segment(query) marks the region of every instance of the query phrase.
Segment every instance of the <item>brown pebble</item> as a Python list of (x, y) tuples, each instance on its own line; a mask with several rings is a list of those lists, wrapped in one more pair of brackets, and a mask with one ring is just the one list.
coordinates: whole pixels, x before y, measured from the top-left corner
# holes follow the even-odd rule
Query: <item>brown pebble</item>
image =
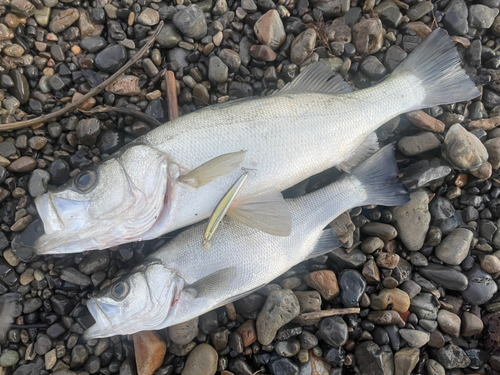
[(438, 314), (437, 320), (440, 328), (443, 332), (447, 333), (454, 337), (458, 337), (460, 333), (461, 320), (459, 316), (449, 311), (441, 309)]
[(474, 176), (481, 180), (486, 180), (490, 178), (492, 174), (492, 165), (487, 161), (485, 161), (481, 166), (481, 167), (475, 170), (471, 170), (470, 173)]
[(488, 254), (481, 260), (481, 268), (485, 271), (492, 274), (500, 271), (500, 259), (494, 255)]
[(31, 157), (27, 156), (23, 156), (13, 162), (8, 166), (7, 167), (8, 170), (12, 172), (19, 173), (29, 172), (35, 169), (37, 164), (36, 165), (36, 160)]
[(265, 45), (253, 45), (250, 49), (250, 53), (253, 58), (257, 60), (266, 61), (272, 61), (276, 60), (277, 55), (276, 54), (271, 48)]
[(401, 317), (397, 311), (391, 310), (386, 310), (384, 311), (372, 311), (368, 316), (368, 320), (378, 325), (389, 325), (398, 324), (404, 321), (402, 319)]
[(331, 300), (339, 295), (340, 291), (335, 273), (330, 270), (321, 270), (319, 271), (315, 271), (310, 273), (304, 277), (305, 282), (312, 288), (316, 290), (321, 294), (323, 298), (327, 300)]
[(467, 183), (468, 177), (467, 179), (467, 174), (461, 173), (462, 174), (458, 174), (454, 182), (456, 186), (460, 188), (464, 187)]
[(462, 315), (461, 322), (461, 336), (468, 337), (473, 336), (479, 334), (483, 331), (484, 326), (482, 320), (478, 317), (470, 312), (464, 311)]
[(413, 111), (406, 113), (406, 117), (416, 126), (422, 129), (429, 131), (441, 133), (445, 131), (445, 124), (439, 120), (438, 120), (427, 114), (421, 110), (416, 110), (418, 111)]
[(32, 216), (30, 215), (28, 215), (24, 217), (15, 222), (11, 227), (11, 231), (15, 232), (24, 230), (29, 224), (32, 220)]
[(131, 96), (138, 95), (142, 92), (139, 86), (139, 78), (135, 76), (129, 75), (122, 75), (117, 80), (106, 87), (106, 91), (118, 95), (126, 95)]
[(376, 258), (376, 262), (378, 266), (383, 268), (392, 269), (396, 268), (399, 263), (400, 258), (398, 254), (393, 254), (381, 252), (379, 253), (378, 253)]
[(137, 369), (138, 375), (151, 375), (162, 365), (167, 349), (166, 344), (157, 332), (151, 331), (144, 331), (133, 334), (133, 337)]
[(32, 149), (37, 150), (41, 150), (47, 143), (47, 138), (40, 136), (34, 136), (29, 139), (29, 145)]
[(365, 263), (363, 267), (362, 274), (367, 281), (370, 282), (380, 282), (380, 273), (375, 261), (372, 258)]
[(371, 301), (370, 307), (374, 310), (386, 310), (391, 304), (392, 309), (400, 313), (404, 313), (409, 310), (410, 304), (410, 299), (407, 293), (397, 288), (392, 289), (384, 289), (377, 295), (374, 294), (370, 295)]
[(406, 25), (407, 29), (415, 32), (422, 40), (426, 38), (432, 31), (433, 30), (424, 23), (420, 21), (416, 21), (418, 22), (411, 22)]
[(16, 28), (19, 26), (20, 22), (19, 18), (15, 15), (11, 13), (8, 13), (4, 18), (4, 24), (11, 28)]
[(353, 352), (356, 346), (356, 342), (353, 340), (348, 340), (344, 346), (344, 349), (348, 352)]
[(225, 306), (227, 313), (229, 319), (232, 320), (236, 320), (237, 316), (235, 308), (233, 303), (231, 302), (225, 305)]
[(238, 332), (242, 338), (243, 345), (244, 347), (248, 347), (253, 344), (257, 340), (257, 336), (255, 326), (255, 321), (253, 320), (248, 320), (242, 324), (237, 330), (237, 334)]
[(427, 344), (429, 346), (437, 348), (442, 348), (445, 344), (445, 340), (443, 334), (437, 329), (430, 333), (430, 338)]
[(370, 222), (361, 227), (361, 231), (369, 236), (378, 237), (384, 241), (389, 241), (397, 237), (397, 231), (392, 225), (376, 222)]
[(171, 340), (176, 344), (183, 346), (189, 343), (198, 335), (199, 331), (198, 325), (199, 321), (198, 316), (185, 322), (181, 323), (168, 327), (168, 333)]
[(496, 116), (488, 119), (483, 119), (472, 121), (469, 123), (468, 127), (469, 131), (477, 129), (482, 129), (486, 131), (487, 131), (491, 130), (500, 125), (500, 116)]

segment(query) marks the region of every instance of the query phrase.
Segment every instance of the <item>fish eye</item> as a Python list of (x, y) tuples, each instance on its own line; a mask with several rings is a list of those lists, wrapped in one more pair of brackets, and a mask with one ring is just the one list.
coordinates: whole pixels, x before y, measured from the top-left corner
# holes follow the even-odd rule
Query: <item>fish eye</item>
[(95, 183), (97, 179), (96, 173), (93, 171), (86, 171), (82, 172), (78, 175), (77, 176), (75, 180), (75, 186), (81, 191), (88, 191)]
[(128, 294), (129, 290), (128, 284), (125, 282), (118, 282), (112, 286), (111, 291), (113, 298), (118, 299), (123, 299)]

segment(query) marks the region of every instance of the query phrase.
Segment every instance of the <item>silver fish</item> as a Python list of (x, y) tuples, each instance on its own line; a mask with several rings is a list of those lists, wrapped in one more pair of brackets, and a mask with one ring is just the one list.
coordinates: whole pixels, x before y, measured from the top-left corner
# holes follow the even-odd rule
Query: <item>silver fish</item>
[(399, 205), (410, 201), (405, 187), (399, 181), (393, 145), (387, 145), (344, 177), (328, 186), (299, 198), (286, 200), (292, 214), (292, 230), (289, 236), (274, 236), (244, 225), (230, 218), (223, 221), (212, 241), (210, 253), (205, 251), (200, 241), (206, 227), (201, 223), (187, 229), (166, 245), (147, 257), (144, 263), (137, 267), (127, 276), (117, 281), (97, 296), (87, 301), (87, 307), (97, 323), (84, 332), (86, 339), (132, 333), (144, 330), (155, 330), (184, 322), (211, 310), (242, 297), (268, 283), (301, 261), (324, 254), (338, 247), (340, 243), (332, 228), (323, 231), (326, 225), (343, 212), (353, 207), (370, 204)]
[[(478, 96), (479, 92), (460, 65), (460, 59), (453, 42), (443, 29), (437, 29), (428, 36), (390, 76), (376, 86), (355, 92), (321, 62), (311, 65), (296, 79), (275, 95), (247, 100), (240, 100), (210, 107), (179, 118), (155, 129), (134, 141), (93, 169), (83, 172), (58, 189), (53, 189), (36, 199), (36, 206), (44, 225), (45, 234), (36, 241), (34, 248), (37, 254), (80, 252), (86, 250), (101, 249), (127, 242), (151, 239), (208, 218), (220, 200), (240, 175), (240, 167), (257, 170), (255, 178), (249, 179), (238, 195), (242, 197), (270, 188), (282, 191), (311, 176), (334, 166), (352, 166), (378, 149), (375, 130), (396, 115), (413, 110), (468, 100)], [(286, 221), (260, 207), (253, 217), (267, 214), (267, 232), (282, 235), (289, 232)], [(254, 220), (250, 219), (245, 223), (258, 227)]]

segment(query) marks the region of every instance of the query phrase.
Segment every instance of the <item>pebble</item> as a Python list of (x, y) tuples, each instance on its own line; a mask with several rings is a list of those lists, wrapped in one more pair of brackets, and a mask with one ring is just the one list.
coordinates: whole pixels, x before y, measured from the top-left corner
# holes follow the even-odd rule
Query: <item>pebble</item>
[(443, 332), (447, 333), (454, 337), (458, 337), (460, 333), (461, 320), (459, 316), (449, 311), (441, 309), (438, 314), (437, 320), (440, 328)]
[(260, 17), (257, 21), (254, 26), (254, 31), (256, 36), (260, 43), (268, 46), (275, 51), (285, 40), (286, 36), (285, 30), (278, 11), (271, 9)]
[(309, 274), (304, 277), (304, 281), (312, 288), (320, 292), (323, 298), (327, 300), (331, 300), (339, 295), (340, 291), (336, 276), (334, 272), (330, 270), (322, 270), (320, 271), (316, 271)]
[(308, 58), (313, 54), (316, 41), (316, 32), (311, 29), (307, 29), (296, 37), (293, 42), (291, 48), (290, 57), (291, 61), (295, 64), (300, 65)]
[(401, 349), (395, 353), (394, 358), (394, 371), (395, 369), (394, 375), (410, 375), (417, 364), (419, 360), (420, 356), (420, 352), (418, 349), (405, 347), (407, 348)]
[(115, 44), (107, 47), (96, 55), (95, 60), (95, 66), (100, 70), (104, 72), (110, 73), (114, 73), (120, 69), (126, 63), (128, 58), (126, 48), (119, 44)]
[(361, 53), (374, 54), (378, 52), (382, 47), (384, 39), (382, 23), (377, 17), (372, 19), (367, 19), (363, 20), (355, 25), (353, 29), (352, 42), (358, 52)]
[(372, 341), (366, 341), (356, 345), (355, 354), (357, 362), (362, 374), (379, 375), (388, 375), (393, 373), (394, 369), (393, 355), (391, 351), (382, 350), (377, 344)]
[(430, 334), (422, 331), (410, 329), (399, 329), (399, 333), (403, 339), (407, 342), (410, 347), (418, 349), (422, 347), (427, 344), (430, 338)]
[(187, 321), (186, 322), (171, 326), (168, 329), (169, 336), (172, 341), (173, 342), (181, 346), (183, 346), (194, 340), (199, 332), (198, 325), (199, 321), (198, 317)]
[(393, 310), (386, 310), (382, 311), (376, 311), (370, 312), (368, 316), (368, 320), (378, 325), (389, 325), (398, 324), (403, 321), (402, 320), (402, 319), (398, 312)]
[(173, 21), (174, 25), (179, 29), (184, 36), (198, 40), (204, 37), (207, 33), (207, 24), (202, 10), (197, 6), (192, 4), (174, 14)]
[(464, 273), (468, 280), (468, 286), (465, 290), (461, 292), (462, 297), (469, 302), (478, 305), (485, 303), (491, 299), (498, 289), (497, 285), (492, 278), (491, 275), (482, 270), (478, 264), (476, 264), (469, 270), (464, 272)]
[(316, 335), (319, 339), (332, 346), (338, 348), (342, 346), (347, 342), (348, 338), (348, 328), (346, 323), (341, 317), (337, 316), (323, 318), (319, 324), (318, 331)]
[(280, 328), (289, 322), (299, 314), (300, 308), (297, 298), (291, 290), (287, 289), (280, 289), (271, 291), (261, 311), (258, 316), (256, 323), (256, 329), (259, 342), (263, 345), (269, 345), (273, 340), (279, 328)]
[(427, 114), (421, 110), (412, 111), (405, 114), (412, 124), (424, 130), (431, 132), (440, 133), (444, 132), (445, 128), (445, 124), (441, 121)]
[(444, 16), (442, 21), (444, 26), (448, 32), (452, 35), (466, 35), (469, 30), (467, 18), (468, 14), (467, 6), (464, 0), (452, 0), (444, 10)]
[(68, 8), (70, 9), (63, 10), (53, 17), (49, 25), (49, 28), (52, 33), (57, 34), (62, 32), (70, 26), (79, 19), (79, 13), (77, 9), (73, 8)]
[(443, 239), (436, 249), (436, 256), (442, 261), (451, 265), (459, 265), (468, 255), (473, 237), (473, 233), (469, 230), (464, 228), (458, 228), (454, 230), (447, 236)]
[(499, 12), (499, 9), (491, 8), (485, 5), (479, 4), (474, 4), (469, 7), (468, 23), (470, 27), (485, 29), (489, 29), (492, 25), (495, 19)]
[(465, 311), (462, 313), (461, 324), (461, 335), (465, 337), (470, 337), (479, 334), (483, 331), (484, 326), (482, 321), (479, 317), (469, 312)]
[(462, 273), (452, 268), (436, 264), (431, 263), (426, 267), (422, 267), (418, 270), (422, 275), (431, 281), (446, 288), (451, 290), (462, 291), (466, 290), (469, 284), (469, 281), (466, 276)]
[(397, 288), (391, 289), (383, 289), (378, 295), (372, 294), (370, 297), (371, 300), (370, 307), (375, 310), (386, 310), (391, 304), (392, 309), (400, 313), (404, 313), (409, 310), (410, 304), (410, 299), (407, 293), (402, 290)]
[(81, 345), (77, 345), (72, 349), (71, 354), (71, 362), (70, 366), (74, 368), (81, 367), (89, 357), (89, 354), (85, 346)]
[(153, 331), (141, 331), (143, 332), (138, 332), (133, 335), (133, 340), (137, 370), (139, 374), (152, 374), (162, 365), (167, 349), (166, 343), (164, 341), (158, 333)]
[(222, 83), (227, 81), (228, 75), (228, 66), (217, 56), (212, 56), (209, 62), (209, 66), (208, 75), (211, 82), (216, 83)]
[(339, 279), (340, 297), (342, 304), (347, 307), (356, 307), (358, 304), (366, 288), (366, 281), (363, 277), (357, 270), (347, 269), (342, 272)]
[(91, 282), (90, 277), (87, 276), (80, 272), (76, 269), (71, 267), (68, 267), (61, 270), (60, 277), (63, 280), (76, 285), (87, 286), (91, 284)]
[(446, 369), (465, 368), (469, 366), (471, 362), (469, 358), (465, 352), (459, 347), (453, 344), (449, 344), (442, 348), (437, 351), (436, 360)]
[(182, 375), (214, 375), (217, 371), (218, 355), (216, 351), (210, 345), (202, 343), (194, 348), (189, 355), (184, 366), (182, 373)]
[(414, 156), (422, 154), (441, 147), (441, 143), (433, 132), (423, 132), (414, 136), (410, 136), (402, 137), (398, 143), (398, 148), (404, 155), (409, 156)]
[(444, 140), (442, 152), (443, 158), (452, 164), (456, 169), (469, 170), (478, 170), (488, 158), (487, 150), (478, 138), (466, 130), (459, 124), (456, 124), (451, 126)]

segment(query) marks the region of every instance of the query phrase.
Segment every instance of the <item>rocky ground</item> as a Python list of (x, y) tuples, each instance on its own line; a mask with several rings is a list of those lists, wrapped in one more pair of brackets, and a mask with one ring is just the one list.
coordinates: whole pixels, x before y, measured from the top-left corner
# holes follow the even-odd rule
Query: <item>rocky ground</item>
[[(89, 295), (125, 272), (124, 266), (137, 262), (157, 243), (130, 244), (87, 254), (44, 257), (25, 262), (10, 247), (11, 240), (37, 218), (32, 199), (46, 191), (47, 183), (59, 185), (155, 126), (151, 121), (123, 114), (101, 114), (93, 118), (77, 110), (43, 126), (0, 132), (0, 251), (0, 295), (12, 290), (23, 295), (16, 307), (16, 324), (1, 338), (0, 374), (33, 375), (135, 374), (250, 375), (257, 372), (284, 375), (368, 374), (372, 375), (500, 373), (500, 301), (497, 284), (500, 274), (500, 153), (500, 27), (500, 0), (378, 1), (241, 0), (162, 1), (136, 0), (0, 0), (0, 113), (2, 125), (51, 113), (82, 97), (124, 65), (142, 47), (161, 20), (166, 23), (153, 47), (104, 92), (80, 104), (81, 111), (101, 105), (121, 106), (150, 115), (162, 123), (168, 119), (164, 76), (166, 68), (175, 73), (180, 114), (186, 114), (207, 105), (264, 93), (283, 87), (304, 67), (321, 58), (356, 88), (370, 87), (391, 72), (438, 25), (452, 34), (469, 75), (482, 89), (482, 97), (471, 102), (436, 107), (403, 115), (384, 125), (377, 133), (382, 143), (397, 141), (402, 178), (411, 193), (412, 202), (398, 208), (368, 207), (351, 210), (333, 222), (346, 245), (325, 256), (298, 265), (263, 290), (178, 327), (160, 332), (87, 341), (81, 335), (93, 322), (84, 304)], [(288, 192), (288, 196), (326, 184), (334, 175), (329, 171)], [(358, 307), (359, 313), (318, 318), (305, 313)]]

